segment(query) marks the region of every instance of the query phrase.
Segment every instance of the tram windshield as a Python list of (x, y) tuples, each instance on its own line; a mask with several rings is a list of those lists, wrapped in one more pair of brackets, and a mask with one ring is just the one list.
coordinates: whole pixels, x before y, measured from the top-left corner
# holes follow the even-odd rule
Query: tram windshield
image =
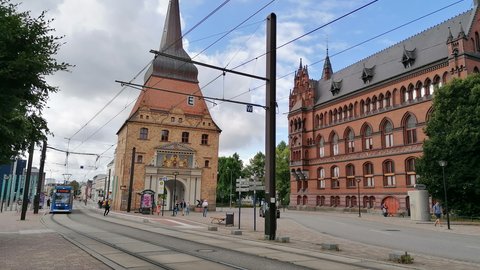
[(56, 193), (55, 196), (55, 202), (58, 203), (70, 203), (70, 198), (71, 194), (69, 193)]

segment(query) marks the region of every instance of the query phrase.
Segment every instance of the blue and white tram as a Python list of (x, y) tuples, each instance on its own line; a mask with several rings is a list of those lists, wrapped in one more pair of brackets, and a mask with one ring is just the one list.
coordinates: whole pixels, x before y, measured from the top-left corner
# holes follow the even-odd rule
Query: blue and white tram
[(50, 213), (70, 213), (72, 212), (73, 204), (73, 190), (71, 186), (55, 186), (53, 190), (53, 193), (50, 206)]

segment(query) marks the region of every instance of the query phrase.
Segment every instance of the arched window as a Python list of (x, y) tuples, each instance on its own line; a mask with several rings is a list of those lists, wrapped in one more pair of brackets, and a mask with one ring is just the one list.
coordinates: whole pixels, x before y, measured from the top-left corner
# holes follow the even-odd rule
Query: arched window
[(428, 77), (425, 81), (423, 88), (424, 90), (424, 94), (421, 96), (430, 96), (431, 92), (431, 81)]
[(384, 107), (388, 108), (392, 106), (392, 97), (390, 92), (388, 90), (385, 96), (384, 103), (385, 106)]
[(383, 125), (382, 128), (382, 136), (383, 138), (382, 143), (384, 148), (388, 148), (393, 146), (393, 127), (392, 123), (388, 120), (386, 120)]
[(415, 97), (413, 98), (418, 99), (419, 99), (419, 98), (424, 96), (425, 92), (425, 90), (422, 84), (422, 82), (418, 81), (415, 87)]
[(339, 189), (337, 188), (341, 187), (339, 185), (339, 179), (338, 181), (339, 175), (339, 167), (337, 166), (332, 166), (331, 169), (331, 188)]
[(356, 187), (355, 174), (355, 168), (353, 164), (347, 164), (346, 168), (347, 184), (347, 188), (354, 188)]
[(377, 101), (378, 101), (376, 96), (375, 95), (372, 99), (372, 111), (376, 111), (377, 109), (377, 104), (378, 106)]
[(364, 125), (362, 136), (364, 138), (362, 139), (363, 143), (363, 150), (369, 150), (373, 149), (373, 143), (372, 132), (372, 128), (367, 124)]
[(320, 189), (324, 189), (325, 187), (325, 172), (324, 168), (321, 167), (317, 169), (318, 184), (317, 188)]
[(325, 142), (323, 137), (320, 137), (320, 139), (318, 143), (319, 155), (319, 157), (324, 157), (325, 153)]
[(413, 157), (409, 157), (411, 158), (406, 159), (405, 163), (406, 173), (406, 185), (408, 186), (412, 186), (416, 184), (417, 174), (416, 176), (415, 163), (415, 158)]
[(435, 91), (438, 90), (439, 87), (441, 87), (441, 81), (439, 76), (437, 75), (436, 75), (433, 80), (433, 82), (430, 89), (431, 94), (434, 94)]
[(365, 107), (364, 111), (367, 113), (369, 113), (371, 110), (371, 102), (370, 98), (367, 98), (365, 102)]
[(301, 203), (301, 197), (299, 194), (297, 197), (297, 205), (300, 205)]
[(380, 94), (378, 98), (378, 109), (380, 110), (384, 108), (384, 95), (382, 94)]
[(385, 187), (395, 187), (396, 184), (395, 179), (395, 175), (394, 164), (392, 160), (387, 160), (383, 162), (383, 169), (384, 183), (383, 183)]
[(324, 126), (324, 119), (323, 114), (320, 114), (319, 119), (319, 126), (322, 127)]
[(350, 196), (346, 196), (345, 199), (345, 207), (347, 208), (352, 206), (351, 203), (351, 198)]
[(331, 153), (334, 155), (338, 155), (339, 153), (339, 138), (337, 134), (335, 133), (334, 132), (331, 136)]
[(334, 196), (331, 196), (330, 199), (330, 206), (335, 207), (336, 205), (336, 201)]
[(354, 116), (353, 109), (353, 104), (350, 104), (348, 108), (348, 117), (351, 118)]
[(364, 186), (367, 187), (374, 187), (374, 168), (372, 163), (370, 162), (366, 162), (363, 166)]
[(403, 103), (408, 101), (408, 93), (406, 88), (405, 87), (401, 87), (400, 90), (400, 102)]
[(148, 139), (148, 128), (140, 128), (139, 139), (145, 140)]
[(307, 205), (308, 203), (308, 198), (305, 194), (303, 197), (303, 205)]
[(349, 153), (353, 153), (355, 150), (355, 137), (354, 133), (352, 129), (348, 129), (346, 133), (345, 134), (345, 142), (346, 152)]
[(417, 120), (416, 119), (414, 115), (410, 114), (405, 118), (404, 128), (405, 144), (412, 144), (417, 142), (416, 131)]

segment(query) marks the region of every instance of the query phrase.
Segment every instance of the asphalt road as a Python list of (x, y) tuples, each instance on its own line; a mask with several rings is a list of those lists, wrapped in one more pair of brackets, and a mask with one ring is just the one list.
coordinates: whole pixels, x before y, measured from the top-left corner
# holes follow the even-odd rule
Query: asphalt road
[(475, 263), (480, 263), (480, 236), (468, 235), (446, 232), (441, 232), (397, 224), (388, 224), (366, 220), (359, 218), (354, 218), (350, 215), (347, 217), (343, 217), (326, 213), (317, 215), (308, 215), (303, 212), (295, 212), (291, 211), (283, 218), (293, 218), (299, 223), (315, 231), (333, 236), (358, 242), (397, 250), (401, 250), (450, 259), (460, 260)]

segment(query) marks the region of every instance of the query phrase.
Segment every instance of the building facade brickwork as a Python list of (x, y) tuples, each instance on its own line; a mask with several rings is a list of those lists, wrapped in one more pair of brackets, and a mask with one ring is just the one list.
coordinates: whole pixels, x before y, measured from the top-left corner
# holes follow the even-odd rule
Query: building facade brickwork
[(390, 214), (409, 213), (409, 199), (407, 191), (412, 190), (416, 183), (415, 158), (422, 156), (422, 144), (426, 137), (423, 131), (432, 109), (432, 103), (437, 89), (454, 78), (463, 78), (480, 69), (480, 28), (478, 3), (474, 1), (474, 8), (437, 25), (334, 73), (327, 53), (321, 80), (310, 79), (308, 68), (301, 63), (294, 77), (294, 87), (290, 95), (289, 128), (291, 183), (290, 206), (300, 209), (336, 209), (357, 211), (359, 205), (366, 211), (379, 211), (382, 204), (387, 204)]

